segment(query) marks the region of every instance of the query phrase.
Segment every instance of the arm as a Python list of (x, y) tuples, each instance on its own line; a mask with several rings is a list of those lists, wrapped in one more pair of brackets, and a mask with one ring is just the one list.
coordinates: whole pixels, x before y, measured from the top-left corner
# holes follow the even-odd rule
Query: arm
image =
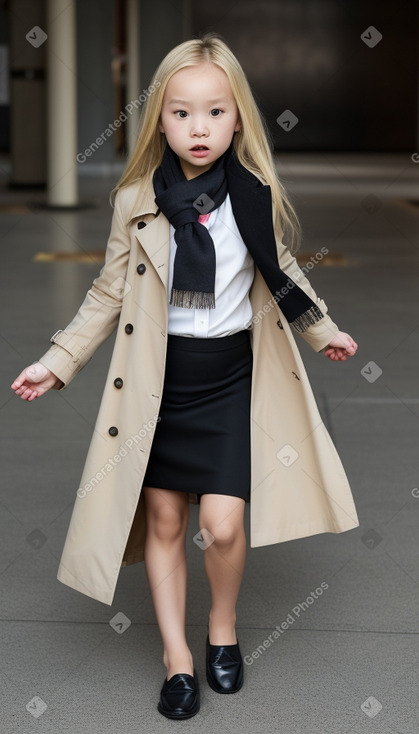
[(51, 338), (53, 344), (38, 362), (52, 372), (58, 379), (53, 389), (65, 389), (78, 372), (86, 365), (100, 345), (111, 335), (118, 323), (126, 281), (125, 282), (130, 249), (130, 236), (121, 214), (120, 190), (116, 196), (110, 234), (107, 245), (105, 263), (93, 283), (73, 320), (63, 329), (55, 333)]
[(130, 249), (130, 237), (121, 214), (120, 191), (116, 196), (111, 228), (106, 251), (105, 264), (94, 281), (76, 315), (64, 330), (58, 330), (51, 338), (53, 345), (39, 360), (23, 370), (10, 386), (18, 397), (30, 401), (40, 396), (50, 389), (63, 390), (91, 358), (96, 350), (113, 332), (118, 322), (124, 294), (125, 282)]

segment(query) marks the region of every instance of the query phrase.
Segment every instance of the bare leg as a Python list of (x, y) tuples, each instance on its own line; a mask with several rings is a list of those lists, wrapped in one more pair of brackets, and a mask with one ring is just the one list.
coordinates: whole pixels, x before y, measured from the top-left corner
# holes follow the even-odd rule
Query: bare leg
[(185, 630), (185, 622), (187, 571), (185, 548), (185, 539), (189, 515), (188, 493), (147, 487), (143, 487), (147, 521), (147, 533), (145, 545), (145, 561), (146, 571), (163, 645), (163, 661), (167, 671), (167, 680), (177, 673), (186, 673), (193, 674), (193, 662), (192, 655), (186, 641)]
[(243, 523), (245, 501), (237, 497), (209, 494), (201, 496), (199, 519), (199, 525), (201, 530), (205, 527), (216, 539), (204, 550), (204, 562), (211, 590), (212, 604), (209, 616), (209, 636), (210, 644), (217, 645), (236, 644), (237, 640), (235, 632), (236, 614), (236, 605), (245, 563), (246, 547), (246, 539)]

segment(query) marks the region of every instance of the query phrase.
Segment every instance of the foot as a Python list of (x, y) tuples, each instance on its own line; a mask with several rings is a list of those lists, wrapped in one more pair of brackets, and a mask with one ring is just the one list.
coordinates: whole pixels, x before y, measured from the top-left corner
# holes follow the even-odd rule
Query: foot
[(200, 704), (199, 685), (196, 670), (193, 675), (181, 673), (173, 675), (169, 680), (166, 678), (161, 689), (160, 698), (157, 708), (160, 713), (170, 719), (185, 719), (194, 716), (200, 710)]
[(243, 662), (238, 642), (235, 644), (218, 646), (210, 644), (207, 635), (206, 648), (206, 673), (207, 681), (211, 688), (218, 693), (228, 694), (237, 692), (243, 686)]

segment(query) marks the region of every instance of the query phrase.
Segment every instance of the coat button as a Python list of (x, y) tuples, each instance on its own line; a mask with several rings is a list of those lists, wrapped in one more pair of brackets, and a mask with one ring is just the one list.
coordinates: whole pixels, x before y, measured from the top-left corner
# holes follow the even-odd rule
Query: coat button
[(139, 221), (137, 224), (137, 228), (140, 229), (144, 228), (146, 226), (146, 222), (142, 221)]
[(282, 324), (280, 320), (277, 321), (277, 325), (280, 329), (284, 329), (283, 328)]
[(117, 427), (113, 426), (111, 426), (108, 431), (108, 432), (111, 436), (115, 436), (118, 435), (118, 431)]
[(146, 271), (146, 267), (144, 263), (142, 263), (137, 266), (137, 273), (141, 275)]
[(134, 328), (132, 324), (131, 323), (127, 323), (125, 327), (125, 331), (127, 334), (131, 334), (132, 333)]
[(123, 384), (123, 382), (122, 378), (119, 378), (119, 377), (114, 380), (114, 384), (117, 389), (122, 388)]

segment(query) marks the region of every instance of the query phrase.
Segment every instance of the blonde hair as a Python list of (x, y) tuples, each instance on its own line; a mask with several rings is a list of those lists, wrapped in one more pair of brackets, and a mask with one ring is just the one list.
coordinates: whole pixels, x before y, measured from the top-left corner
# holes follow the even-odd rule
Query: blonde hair
[(151, 185), (153, 172), (160, 165), (166, 144), (165, 139), (158, 126), (165, 91), (169, 80), (178, 70), (205, 62), (216, 64), (226, 73), (236, 102), (241, 122), (240, 130), (233, 135), (233, 146), (240, 162), (264, 184), (268, 184), (271, 188), (273, 209), (273, 221), (275, 230), (281, 237), (290, 234), (289, 248), (294, 254), (300, 245), (301, 229), (296, 213), (277, 175), (272, 156), (270, 140), (266, 124), (257, 106), (243, 69), (232, 52), (218, 35), (210, 33), (200, 38), (183, 42), (171, 50), (162, 61), (156, 70), (153, 84), (154, 90), (147, 99), (141, 111), (138, 140), (128, 160), (124, 171), (110, 195), (111, 206), (118, 190), (137, 182)]

